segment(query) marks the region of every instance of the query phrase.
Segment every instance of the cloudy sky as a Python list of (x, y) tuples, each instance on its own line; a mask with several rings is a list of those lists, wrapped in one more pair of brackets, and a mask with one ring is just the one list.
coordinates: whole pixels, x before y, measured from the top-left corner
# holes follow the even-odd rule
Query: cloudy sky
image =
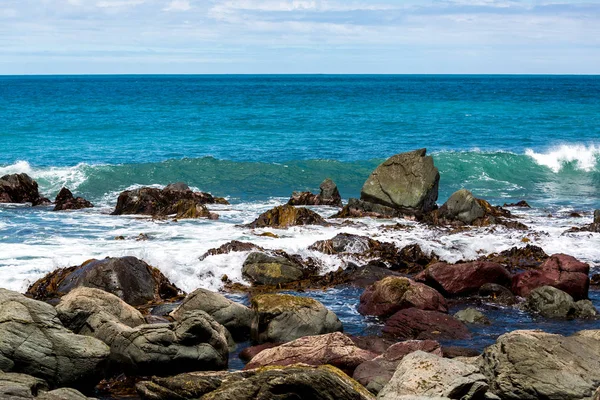
[(586, 73), (600, 73), (600, 0), (577, 1), (559, 0), (300, 0), (0, 0), (0, 74), (141, 73)]

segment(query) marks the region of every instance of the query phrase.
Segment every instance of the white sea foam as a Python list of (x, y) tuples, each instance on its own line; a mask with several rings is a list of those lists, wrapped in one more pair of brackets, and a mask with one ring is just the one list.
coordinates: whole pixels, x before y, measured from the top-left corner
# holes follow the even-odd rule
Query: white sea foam
[(45, 195), (55, 194), (64, 186), (68, 187), (72, 190), (76, 189), (88, 178), (84, 169), (90, 165), (83, 163), (70, 167), (32, 167), (28, 161), (18, 161), (13, 164), (2, 167), (0, 167), (0, 176), (8, 174), (25, 173), (40, 183), (40, 191)]
[(539, 153), (529, 149), (526, 150), (526, 155), (530, 156), (539, 164), (550, 168), (555, 172), (559, 172), (567, 163), (574, 163), (576, 168), (587, 172), (594, 170), (598, 164), (600, 156), (600, 146), (593, 145), (573, 144), (563, 145), (555, 147), (544, 153)]

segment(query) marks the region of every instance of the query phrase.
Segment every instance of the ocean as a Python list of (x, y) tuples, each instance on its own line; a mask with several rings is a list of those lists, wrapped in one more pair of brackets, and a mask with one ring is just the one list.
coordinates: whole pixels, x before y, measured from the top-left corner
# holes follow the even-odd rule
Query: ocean
[[(242, 282), (241, 269), (245, 252), (198, 259), (207, 250), (234, 239), (253, 242), (261, 246), (323, 259), (329, 271), (344, 265), (343, 260), (309, 251), (308, 245), (341, 232), (361, 234), (402, 246), (414, 243), (448, 261), (466, 260), (528, 243), (542, 247), (548, 253), (566, 252), (590, 264), (596, 273), (600, 268), (600, 234), (564, 232), (569, 228), (591, 222), (593, 210), (600, 207), (600, 76), (498, 76), (262, 75), (218, 76), (62, 76), (0, 77), (0, 175), (25, 172), (38, 181), (41, 193), (52, 200), (63, 186), (95, 203), (96, 208), (70, 212), (50, 212), (50, 208), (0, 204), (0, 286), (24, 292), (29, 284), (56, 268), (76, 265), (88, 259), (132, 255), (157, 267), (186, 292), (199, 287), (219, 290), (223, 273), (233, 280)], [(527, 232), (494, 227), (449, 234), (409, 221), (401, 221), (411, 228), (404, 231), (382, 231), (381, 225), (399, 222), (368, 219), (355, 226), (301, 227), (274, 231), (280, 238), (257, 236), (262, 231), (239, 227), (276, 205), (285, 203), (294, 189), (318, 192), (319, 183), (328, 176), (336, 182), (344, 199), (359, 197), (362, 184), (377, 165), (393, 154), (425, 147), (433, 157), (441, 176), (438, 204), (442, 204), (454, 191), (464, 187), (494, 204), (526, 200), (533, 208), (514, 210), (530, 228)], [(147, 185), (158, 187), (181, 180), (194, 188), (227, 198), (232, 205), (211, 207), (220, 215), (220, 220), (153, 221), (147, 218), (109, 215), (121, 191)], [(344, 295), (332, 294), (323, 301), (331, 307), (341, 307), (358, 319), (354, 305), (343, 301)], [(336, 212), (335, 208), (313, 208), (326, 217)], [(143, 232), (150, 240), (134, 240)]]

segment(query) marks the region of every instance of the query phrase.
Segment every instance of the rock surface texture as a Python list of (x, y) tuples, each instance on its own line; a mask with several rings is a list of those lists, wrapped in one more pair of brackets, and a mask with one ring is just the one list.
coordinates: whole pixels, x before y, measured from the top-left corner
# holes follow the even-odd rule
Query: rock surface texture
[(251, 228), (261, 228), (268, 227), (284, 229), (291, 226), (302, 225), (326, 225), (326, 221), (318, 214), (306, 208), (300, 207), (296, 207), (289, 205), (285, 205), (281, 206), (278, 206), (262, 214), (254, 221), (247, 226)]
[(462, 189), (452, 194), (440, 209), (440, 215), (452, 220), (458, 220), (466, 224), (470, 224), (479, 218), (481, 218), (485, 215), (485, 211), (471, 192), (465, 189)]
[(593, 318), (598, 314), (590, 300), (582, 300), (575, 302), (572, 296), (565, 292), (551, 286), (542, 286), (531, 291), (528, 296), (525, 305), (527, 309), (538, 313), (544, 317), (549, 318)]
[(0, 177), (0, 203), (32, 203), (33, 206), (41, 205), (50, 203), (49, 199), (40, 196), (37, 182), (24, 173), (19, 174), (13, 174)]
[(72, 210), (94, 207), (92, 203), (81, 197), (75, 198), (69, 189), (63, 187), (56, 197), (55, 202), (55, 206), (53, 211)]
[(412, 308), (399, 311), (391, 316), (387, 321), (382, 331), (387, 336), (402, 340), (418, 339), (423, 340), (467, 339), (471, 336), (467, 327), (461, 322), (446, 314), (435, 311), (429, 311)]
[(337, 187), (331, 179), (325, 179), (320, 186), (320, 192), (318, 195), (310, 192), (294, 192), (287, 204), (296, 206), (299, 205), (325, 205), (338, 207), (342, 207), (342, 200)]
[(251, 252), (244, 262), (242, 269), (243, 276), (254, 284), (261, 285), (277, 285), (292, 282), (301, 279), (304, 273), (303, 266), (284, 257), (280, 256), (273, 256), (260, 252)]

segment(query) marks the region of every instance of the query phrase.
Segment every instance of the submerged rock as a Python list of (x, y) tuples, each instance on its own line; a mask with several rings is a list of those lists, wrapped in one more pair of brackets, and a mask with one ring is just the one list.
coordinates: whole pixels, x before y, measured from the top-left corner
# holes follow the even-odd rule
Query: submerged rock
[(69, 189), (63, 187), (56, 197), (55, 202), (55, 206), (53, 211), (72, 210), (94, 207), (92, 203), (81, 197), (75, 198)]
[(382, 332), (387, 336), (402, 340), (416, 339), (423, 340), (469, 339), (471, 335), (467, 327), (461, 322), (446, 314), (435, 311), (421, 310), (414, 308), (409, 308), (397, 312), (388, 319), (383, 327)]
[(217, 248), (210, 249), (199, 258), (201, 261), (210, 256), (218, 255), (223, 254), (227, 254), (232, 252), (257, 251), (265, 251), (262, 247), (249, 242), (243, 242), (235, 240), (226, 243)]
[(276, 285), (293, 282), (302, 278), (304, 274), (303, 266), (284, 257), (280, 256), (273, 256), (259, 252), (254, 252), (249, 254), (244, 262), (242, 270), (242, 275), (254, 284), (261, 285)]
[(48, 204), (51, 202), (46, 198), (40, 196), (37, 182), (24, 173), (19, 174), (13, 174), (0, 177), (0, 203), (32, 203), (33, 206)]
[(306, 208), (299, 208), (289, 205), (282, 205), (274, 208), (260, 215), (256, 220), (246, 226), (253, 228), (261, 228), (265, 227), (282, 228), (287, 228), (291, 226), (302, 225), (327, 225), (326, 221), (318, 214)]
[(516, 207), (527, 208), (531, 208), (531, 206), (524, 200), (522, 200), (516, 203), (506, 203), (502, 206), (505, 207)]
[(478, 324), (489, 325), (491, 322), (485, 315), (479, 311), (473, 308), (467, 308), (462, 310), (461, 310), (454, 314), (454, 317), (458, 320), (464, 323), (473, 324)]
[(588, 300), (582, 300), (575, 302), (571, 296), (565, 292), (556, 288), (549, 286), (542, 286), (531, 291), (528, 296), (525, 306), (529, 310), (540, 313), (543, 316), (549, 318), (589, 318), (597, 316), (597, 312), (592, 303)]
[(546, 254), (542, 248), (528, 244), (523, 247), (513, 247), (499, 253), (495, 253), (486, 256), (479, 259), (479, 261), (487, 261), (501, 264), (511, 270), (520, 269), (534, 269), (540, 266), (543, 262), (547, 260), (550, 256)]
[(479, 289), (478, 294), (481, 298), (487, 298), (493, 302), (502, 304), (507, 305), (512, 305), (518, 302), (517, 298), (515, 297), (509, 289), (501, 285), (490, 283), (482, 285)]
[(320, 186), (320, 192), (318, 195), (308, 192), (294, 192), (287, 204), (296, 206), (299, 205), (325, 205), (338, 207), (342, 207), (342, 200), (337, 187), (331, 179), (325, 179)]

